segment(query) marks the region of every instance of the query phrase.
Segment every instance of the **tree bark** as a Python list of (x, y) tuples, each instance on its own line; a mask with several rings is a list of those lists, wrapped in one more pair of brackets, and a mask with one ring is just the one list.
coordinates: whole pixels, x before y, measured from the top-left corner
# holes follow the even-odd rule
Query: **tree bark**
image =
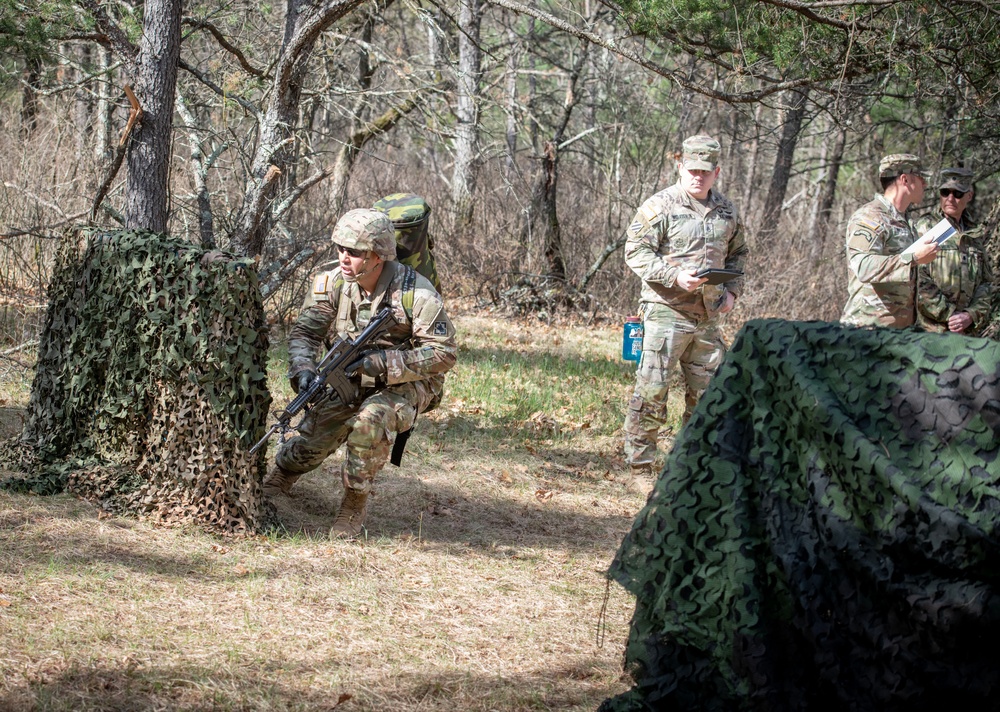
[(534, 187), (530, 211), (522, 230), (522, 243), (526, 243), (529, 235), (533, 232), (540, 234), (548, 276), (561, 280), (566, 280), (566, 268), (562, 253), (561, 230), (557, 213), (559, 150), (573, 111), (579, 101), (576, 88), (586, 66), (589, 53), (590, 43), (582, 42), (576, 62), (568, 74), (566, 92), (561, 114), (558, 118), (552, 135), (544, 147), (541, 167)]
[(505, 121), (505, 133), (507, 153), (505, 163), (505, 172), (509, 180), (514, 171), (517, 146), (518, 109), (517, 102), (517, 72), (519, 60), (519, 45), (517, 35), (512, 26), (507, 27), (507, 37), (510, 48), (507, 60), (505, 83), (505, 95), (507, 106)]
[(836, 135), (833, 148), (826, 164), (826, 168), (818, 203), (817, 221), (812, 234), (810, 257), (815, 264), (822, 256), (828, 227), (834, 203), (837, 189), (839, 171), (842, 164), (846, 143), (847, 130), (843, 128), (838, 128)]
[(459, 63), (457, 76), (455, 161), (452, 182), (452, 196), (455, 214), (455, 229), (458, 234), (465, 233), (471, 226), (474, 213), (473, 195), (476, 185), (478, 142), (478, 105), (481, 71), (481, 55), (479, 40), (482, 11), (480, 0), (462, 0), (459, 18)]
[(27, 138), (33, 134), (37, 126), (38, 104), (38, 96), (37, 89), (41, 76), (42, 64), (41, 59), (36, 56), (28, 56), (22, 75), (22, 87), (21, 118), (20, 125), (22, 137)]
[(768, 237), (776, 231), (781, 215), (782, 207), (790, 178), (793, 156), (801, 130), (808, 94), (808, 90), (791, 92), (789, 106), (786, 111), (776, 158), (758, 232), (762, 238)]
[(145, 4), (143, 30), (135, 60), (134, 89), (143, 110), (142, 122), (133, 133), (126, 157), (127, 184), (124, 214), (126, 228), (166, 232), (168, 213), (168, 189), (172, 122), (179, 53), (182, 0), (157, 0)]
[(258, 138), (240, 212), (237, 217), (231, 239), (232, 249), (243, 256), (254, 256), (261, 253), (266, 238), (274, 223), (271, 205), (276, 195), (280, 176), (289, 169), (294, 158), (293, 146), (303, 81), (312, 49), (323, 31), (362, 3), (362, 0), (329, 0), (314, 7), (308, 0), (289, 0), (282, 46), (274, 70), (274, 79), (268, 105), (261, 119)]
[(753, 124), (754, 135), (749, 152), (749, 160), (745, 175), (741, 209), (744, 220), (750, 222), (753, 206), (753, 188), (756, 183), (757, 163), (760, 150), (760, 138), (761, 116), (763, 109), (763, 103), (756, 105)]
[(197, 122), (195, 117), (188, 107), (182, 94), (177, 95), (177, 110), (188, 133), (188, 139), (190, 147), (190, 156), (191, 170), (195, 188), (197, 207), (197, 221), (201, 245), (212, 250), (216, 247), (214, 232), (214, 220), (207, 180), (207, 173), (210, 164), (204, 155), (197, 129)]

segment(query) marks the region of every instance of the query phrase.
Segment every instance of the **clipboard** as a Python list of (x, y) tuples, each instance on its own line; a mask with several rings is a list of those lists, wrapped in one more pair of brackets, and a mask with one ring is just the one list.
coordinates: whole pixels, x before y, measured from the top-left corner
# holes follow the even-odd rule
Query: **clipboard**
[(708, 278), (706, 284), (715, 285), (721, 284), (742, 276), (743, 272), (736, 270), (711, 268), (707, 268), (694, 273), (697, 278)]
[(925, 233), (916, 241), (904, 250), (902, 254), (907, 254), (913, 252), (918, 246), (932, 242), (940, 246), (955, 235), (956, 231), (947, 218), (944, 218), (936, 224)]

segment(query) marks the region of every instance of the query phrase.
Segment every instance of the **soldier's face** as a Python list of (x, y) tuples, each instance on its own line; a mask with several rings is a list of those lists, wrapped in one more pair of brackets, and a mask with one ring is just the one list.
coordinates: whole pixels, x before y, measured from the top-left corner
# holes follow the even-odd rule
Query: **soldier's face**
[(941, 197), (941, 209), (944, 214), (956, 220), (960, 219), (972, 198), (972, 191), (965, 192), (961, 198), (955, 197), (956, 190), (950, 189)]
[(341, 271), (345, 278), (351, 279), (371, 271), (377, 264), (380, 259), (373, 251), (368, 251), (356, 256), (351, 254), (357, 250), (347, 251), (338, 247), (339, 262)]
[(678, 168), (681, 186), (683, 190), (693, 197), (700, 200), (706, 199), (711, 189), (719, 176), (720, 170), (718, 166), (710, 170), (689, 170), (684, 167), (683, 163), (678, 163)]

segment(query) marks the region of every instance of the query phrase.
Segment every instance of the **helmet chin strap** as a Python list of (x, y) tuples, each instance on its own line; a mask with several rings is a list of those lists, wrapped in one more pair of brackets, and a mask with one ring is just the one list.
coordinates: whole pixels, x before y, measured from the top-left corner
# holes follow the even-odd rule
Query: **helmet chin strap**
[(365, 258), (361, 265), (361, 270), (353, 275), (353, 277), (344, 277), (345, 281), (355, 282), (359, 279), (364, 277), (378, 267), (378, 263), (367, 268), (367, 266), (371, 259), (372, 252), (370, 252)]

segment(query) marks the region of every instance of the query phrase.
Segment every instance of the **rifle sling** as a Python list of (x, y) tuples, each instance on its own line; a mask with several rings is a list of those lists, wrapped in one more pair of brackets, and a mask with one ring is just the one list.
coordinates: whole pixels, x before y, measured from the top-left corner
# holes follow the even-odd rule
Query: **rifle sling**
[(412, 432), (412, 425), (411, 428), (398, 433), (395, 439), (391, 453), (390, 460), (391, 464), (399, 467), (401, 463), (401, 459), (407, 442)]

